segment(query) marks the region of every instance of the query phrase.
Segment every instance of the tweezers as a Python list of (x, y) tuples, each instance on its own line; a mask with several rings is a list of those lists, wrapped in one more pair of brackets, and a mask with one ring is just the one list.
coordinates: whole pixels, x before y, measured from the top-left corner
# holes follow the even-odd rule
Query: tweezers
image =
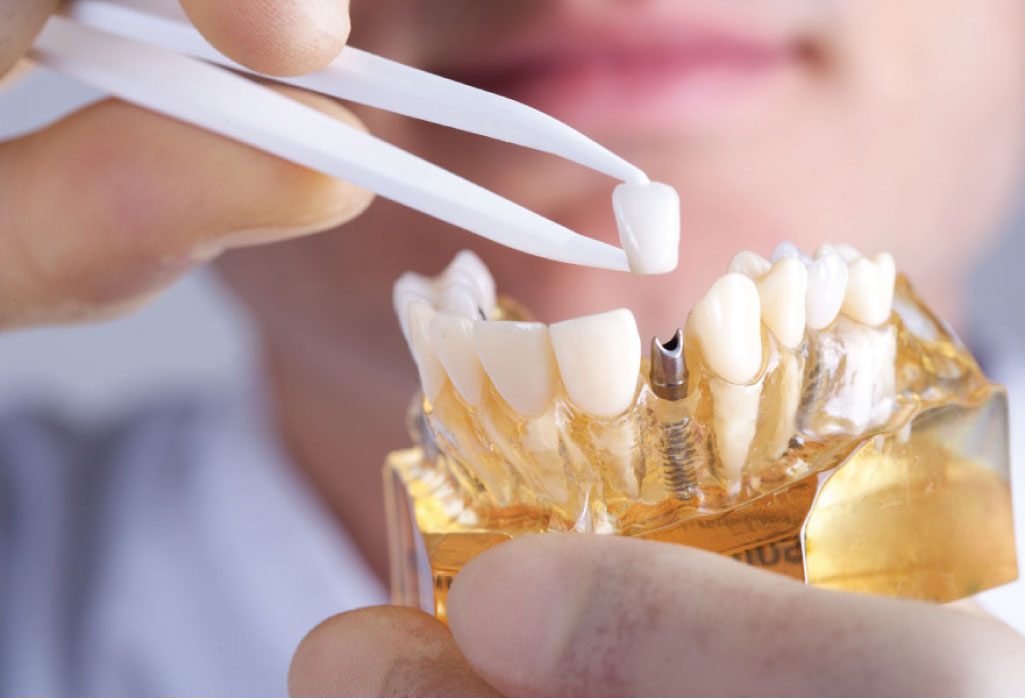
[[(254, 73), (216, 51), (171, 3), (143, 10), (122, 0), (73, 0), (64, 14), (51, 17), (31, 48), (30, 59), (132, 103), (250, 145), (303, 166), (334, 176), (508, 247), (556, 261), (613, 270), (629, 270), (623, 249), (582, 235), (410, 153), (249, 80), (239, 73)], [(326, 69), (297, 78), (260, 77), (556, 155), (625, 182), (644, 185), (649, 180), (642, 171), (564, 123), (524, 104), (347, 46)]]

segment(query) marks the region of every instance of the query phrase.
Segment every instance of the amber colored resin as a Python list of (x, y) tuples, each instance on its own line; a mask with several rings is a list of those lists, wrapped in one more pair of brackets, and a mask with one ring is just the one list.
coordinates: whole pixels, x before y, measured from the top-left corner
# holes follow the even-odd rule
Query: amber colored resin
[(760, 394), (757, 430), (741, 470), (724, 468), (716, 442), (712, 378), (694, 354), (687, 356), (692, 378), (686, 401), (661, 401), (641, 381), (635, 408), (613, 421), (595, 421), (558, 397), (548, 414), (530, 419), (514, 415), (492, 391), (480, 407), (467, 407), (448, 385), (433, 404), (417, 402), (411, 414), (416, 448), (391, 453), (385, 468), (392, 542), (393, 599), (445, 616), (445, 598), (453, 577), (475, 554), (517, 535), (552, 531), (604, 533), (683, 544), (721, 553), (743, 562), (829, 588), (948, 602), (1012, 580), (1017, 576), (1009, 484), (1007, 407), (1003, 389), (988, 382), (956, 338), (924, 308), (902, 278), (891, 322), (871, 329), (842, 318), (790, 354), (771, 345), (756, 389)]

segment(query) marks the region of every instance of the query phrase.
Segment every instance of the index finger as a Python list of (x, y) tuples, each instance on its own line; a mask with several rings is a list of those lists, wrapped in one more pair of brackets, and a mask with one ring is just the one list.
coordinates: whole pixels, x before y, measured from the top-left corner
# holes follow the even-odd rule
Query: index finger
[(57, 7), (59, 0), (0, 0), (0, 76), (6, 73), (27, 50), (49, 16)]
[(190, 0), (180, 0), (181, 5), (195, 26), (211, 44), (227, 56), (251, 69), (268, 75), (285, 76), (301, 75), (324, 67), (338, 55), (349, 37), (349, 0)]
[(1025, 640), (997, 621), (930, 604), (823, 590), (750, 567), (719, 555), (675, 545), (604, 536), (546, 534), (516, 539), (477, 556), (456, 578), (446, 603), (453, 637), (475, 670), (490, 684), (508, 695), (880, 695), (1016, 694), (1025, 690)]

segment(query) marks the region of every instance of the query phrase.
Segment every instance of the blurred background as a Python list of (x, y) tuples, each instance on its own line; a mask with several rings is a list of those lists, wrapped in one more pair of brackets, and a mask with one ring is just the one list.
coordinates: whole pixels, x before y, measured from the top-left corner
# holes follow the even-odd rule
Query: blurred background
[[(0, 406), (22, 401), (58, 403), (77, 419), (98, 421), (117, 412), (119, 408), (168, 388), (183, 391), (245, 381), (254, 363), (246, 317), (209, 271), (199, 270), (186, 277), (151, 305), (126, 318), (83, 326), (22, 331), (0, 334)], [(1019, 302), (1025, 299), (1025, 275), (1021, 274), (1021, 261), (1025, 259), (1025, 201), (992, 252), (974, 273), (972, 315), (957, 331), (974, 347), (1025, 347), (1025, 311)], [(0, 95), (0, 139), (34, 129), (99, 97), (97, 93), (66, 77), (39, 70)], [(686, 241), (686, 215), (684, 211), (684, 237)]]

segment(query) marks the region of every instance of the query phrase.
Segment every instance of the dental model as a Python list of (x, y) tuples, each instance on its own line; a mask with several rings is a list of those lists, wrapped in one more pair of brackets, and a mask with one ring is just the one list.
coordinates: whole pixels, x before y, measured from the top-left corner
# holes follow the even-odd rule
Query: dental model
[[(423, 394), (413, 413), (417, 448), (391, 454), (386, 472), (393, 495), (392, 527), (417, 523), (435, 585), (427, 591), (403, 562), (413, 536), (396, 534), (397, 598), (443, 615), (446, 584), (470, 556), (519, 533), (549, 531), (612, 533), (695, 545), (829, 587), (949, 601), (1016, 577), (1007, 470), (1007, 428), (1004, 390), (987, 381), (962, 343), (919, 300), (886, 252), (867, 258), (849, 246), (821, 246), (813, 257), (783, 243), (768, 260), (751, 252), (738, 253), (668, 341), (652, 340), (645, 360), (632, 312), (621, 309), (551, 324), (535, 323), (514, 301), (498, 298), (488, 269), (472, 253), (461, 252), (436, 279), (407, 272), (394, 286), (395, 309), (419, 372)], [(668, 192), (617, 190), (617, 214), (640, 210)], [(412, 500), (413, 520), (399, 518), (403, 491)], [(647, 230), (678, 228), (678, 220), (646, 223)]]

